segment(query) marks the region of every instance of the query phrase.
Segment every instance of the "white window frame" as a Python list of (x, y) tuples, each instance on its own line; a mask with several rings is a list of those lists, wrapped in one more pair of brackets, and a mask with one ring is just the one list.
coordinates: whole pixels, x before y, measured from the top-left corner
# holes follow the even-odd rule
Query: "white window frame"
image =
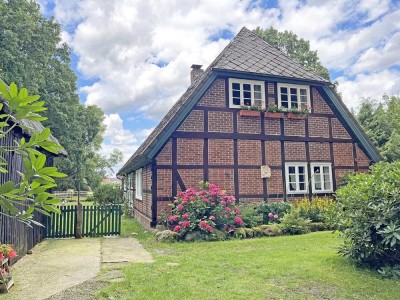
[[(301, 194), (308, 193), (308, 172), (307, 163), (305, 162), (289, 162), (285, 163), (285, 168), (286, 188), (287, 194)], [(296, 169), (295, 173), (296, 177), (296, 190), (291, 192), (290, 188), (289, 167), (295, 167)], [(304, 167), (305, 172), (304, 173), (305, 179), (304, 184), (305, 182), (305, 190), (300, 190), (299, 187), (299, 176), (298, 167)]]
[(135, 195), (136, 199), (142, 200), (143, 181), (143, 170), (142, 168), (135, 170)]
[[(329, 163), (318, 162), (314, 163), (310, 163), (311, 173), (312, 193), (332, 193), (333, 191), (333, 184), (332, 167), (332, 163)], [(315, 188), (315, 184), (314, 167), (320, 167), (321, 170), (323, 170), (323, 167), (329, 167), (329, 177), (331, 188), (327, 190), (325, 190), (324, 183), (325, 183), (323, 173), (321, 177), (320, 175), (321, 181), (321, 190), (316, 190)]]
[(298, 107), (299, 109), (308, 108), (306, 107), (301, 107), (302, 102), (301, 104), (300, 98), (301, 100), (300, 93), (300, 89), (306, 89), (307, 99), (307, 105), (310, 110), (311, 109), (310, 92), (310, 87), (307, 85), (285, 84), (287, 83), (279, 83), (277, 84), (278, 94), (278, 107), (283, 109), (282, 105), (281, 92), (281, 87), (284, 87), (288, 89), (288, 108), (286, 109), (292, 109), (291, 100), (290, 88), (296, 88), (297, 90)]
[[(244, 105), (243, 88), (243, 84), (250, 84), (251, 88), (251, 105), (254, 106), (254, 85), (260, 85), (261, 87), (261, 108), (265, 109), (266, 102), (265, 89), (265, 82), (263, 81), (245, 80), (243, 79), (229, 78), (229, 107), (232, 108), (241, 108), (241, 106), (247, 106), (245, 105)], [(233, 104), (233, 95), (232, 84), (235, 83), (240, 84), (240, 105), (237, 105)]]

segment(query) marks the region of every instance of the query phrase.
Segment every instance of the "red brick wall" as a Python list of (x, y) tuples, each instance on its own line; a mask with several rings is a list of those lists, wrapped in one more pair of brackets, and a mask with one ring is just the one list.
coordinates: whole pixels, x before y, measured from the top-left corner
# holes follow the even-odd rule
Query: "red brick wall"
[(158, 220), (161, 221), (161, 217), (162, 215), (166, 216), (170, 216), (171, 214), (172, 208), (168, 205), (172, 203), (172, 201), (158, 201), (157, 204), (157, 212)]
[(203, 180), (203, 170), (201, 169), (178, 169), (178, 173), (179, 173), (186, 188), (186, 189), (191, 188), (198, 189), (200, 185), (199, 183)]
[(208, 156), (209, 164), (212, 165), (233, 165), (234, 161), (233, 156), (233, 140), (223, 139), (209, 139), (208, 144)]
[(337, 188), (342, 182), (343, 177), (347, 174), (349, 173), (353, 173), (355, 171), (351, 169), (336, 169), (335, 172), (336, 184)]
[(238, 161), (239, 165), (254, 165), (261, 166), (261, 142), (258, 140), (238, 140)]
[(303, 142), (286, 142), (284, 143), (285, 151), (285, 157), (286, 161), (306, 161), (306, 154), (305, 143)]
[(332, 134), (334, 138), (351, 139), (351, 137), (347, 131), (340, 122), (337, 118), (332, 118), (331, 121), (332, 130)]
[(263, 188), (261, 176), (260, 169), (240, 169), (238, 170), (239, 176), (239, 194), (262, 194), (263, 192)]
[(225, 80), (221, 79), (218, 79), (214, 81), (214, 82), (200, 100), (197, 105), (199, 106), (218, 107), (226, 107), (225, 83)]
[(261, 202), (262, 200), (263, 202), (263, 198), (240, 198), (240, 204), (256, 204)]
[(273, 169), (272, 171), (271, 169), (271, 177), (267, 179), (267, 186), (268, 194), (281, 194), (284, 192), (283, 191), (282, 171)]
[(299, 136), (304, 137), (305, 135), (305, 120), (285, 119), (284, 122), (284, 134), (288, 136)]
[(260, 117), (243, 117), (238, 114), (237, 121), (238, 132), (241, 133), (260, 134), (261, 132), (261, 121)]
[(234, 194), (235, 189), (234, 186), (234, 171), (233, 169), (223, 168), (224, 169), (218, 168), (213, 168), (209, 169), (209, 182), (216, 184), (219, 187), (223, 190), (224, 190), (229, 194)]
[(143, 225), (145, 229), (150, 229), (151, 218), (148, 217), (144, 215), (139, 211), (135, 209), (133, 211), (133, 217), (139, 221)]
[(277, 119), (265, 118), (264, 126), (265, 128), (265, 134), (268, 135), (279, 135), (281, 134), (280, 121), (281, 120)]
[(320, 137), (329, 138), (329, 123), (328, 118), (322, 117), (315, 117), (309, 116), (308, 120), (309, 132), (309, 136), (312, 137)]
[(352, 143), (334, 143), (333, 145), (334, 161), (335, 166), (354, 166), (353, 145)]
[(370, 165), (370, 161), (366, 154), (360, 149), (358, 145), (356, 145), (356, 149), (357, 163), (359, 167), (365, 166), (369, 166)]
[(183, 138), (178, 138), (177, 141), (177, 163), (184, 165), (199, 165), (203, 164), (203, 147), (204, 141), (203, 139)]
[(323, 98), (319, 93), (316, 88), (312, 88), (313, 106), (314, 113), (320, 113), (329, 114), (333, 114), (333, 113)]
[(330, 148), (329, 143), (310, 142), (309, 145), (310, 160), (313, 161), (331, 161), (330, 152)]
[(281, 149), (281, 145), (280, 141), (267, 141), (266, 144), (265, 148), (266, 156), (266, 164), (270, 166), (281, 166), (282, 164)]
[(224, 132), (229, 133), (233, 132), (233, 115), (231, 112), (211, 111), (208, 114), (208, 131), (211, 132)]
[(275, 92), (275, 88), (274, 83), (268, 83), (267, 88), (267, 93), (270, 94), (274, 94)]
[(189, 115), (178, 129), (177, 131), (196, 132), (203, 132), (204, 130), (204, 112), (202, 111), (196, 110), (192, 110)]
[(158, 164), (167, 165), (171, 165), (172, 163), (172, 143), (170, 139), (161, 151), (156, 158), (157, 165)]
[(168, 197), (172, 196), (172, 170), (168, 169), (158, 169), (157, 172), (157, 197)]

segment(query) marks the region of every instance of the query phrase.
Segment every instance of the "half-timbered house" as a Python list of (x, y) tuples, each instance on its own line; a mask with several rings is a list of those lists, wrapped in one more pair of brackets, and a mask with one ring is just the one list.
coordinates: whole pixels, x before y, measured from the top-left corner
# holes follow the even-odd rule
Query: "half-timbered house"
[[(235, 196), (238, 202), (248, 202), (293, 200), (314, 195), (332, 195), (346, 172), (368, 172), (369, 165), (380, 160), (381, 156), (343, 103), (330, 82), (305, 68), (244, 27), (204, 72), (198, 64), (192, 66), (190, 87), (169, 111), (159, 124), (117, 174), (123, 179), (125, 195), (133, 209), (133, 215), (146, 226), (154, 226), (162, 210), (168, 213), (169, 205), (177, 193), (190, 187), (196, 188), (202, 180), (213, 183)], [(255, 111), (242, 110), (242, 106), (255, 106), (266, 108), (275, 105), (286, 111), (308, 108), (311, 112), (306, 116), (293, 115), (289, 112), (274, 114)]]

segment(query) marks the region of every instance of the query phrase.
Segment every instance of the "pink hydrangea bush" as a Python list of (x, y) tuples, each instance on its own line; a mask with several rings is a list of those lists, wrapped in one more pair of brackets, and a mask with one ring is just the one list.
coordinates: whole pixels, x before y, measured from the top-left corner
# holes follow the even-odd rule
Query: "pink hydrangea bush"
[(174, 201), (171, 205), (172, 209), (172, 214), (167, 218), (168, 226), (182, 238), (189, 232), (198, 231), (204, 236), (213, 235), (216, 231), (225, 232), (227, 236), (243, 224), (239, 209), (235, 206), (235, 197), (228, 194), (212, 183), (202, 183), (202, 188), (198, 190), (190, 188), (183, 192), (179, 192)]

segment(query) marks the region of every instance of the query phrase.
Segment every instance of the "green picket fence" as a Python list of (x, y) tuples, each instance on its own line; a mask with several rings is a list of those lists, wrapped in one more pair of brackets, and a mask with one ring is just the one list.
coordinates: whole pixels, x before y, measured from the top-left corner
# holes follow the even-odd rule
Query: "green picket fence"
[[(119, 235), (121, 231), (122, 207), (121, 205), (102, 205), (100, 206), (94, 205), (82, 206), (82, 236), (86, 237)], [(46, 238), (63, 238), (74, 237), (77, 223), (77, 205), (65, 205), (59, 207), (61, 214), (51, 213), (51, 217), (47, 217), (45, 221), (46, 231)]]

